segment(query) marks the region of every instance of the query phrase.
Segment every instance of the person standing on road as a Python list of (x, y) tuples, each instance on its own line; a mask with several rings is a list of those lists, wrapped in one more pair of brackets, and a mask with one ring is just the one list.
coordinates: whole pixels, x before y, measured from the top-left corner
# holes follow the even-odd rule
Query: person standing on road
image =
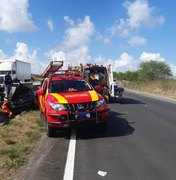
[(10, 74), (11, 73), (7, 73), (5, 77), (5, 82), (6, 94), (6, 98), (9, 99), (9, 97), (11, 89), (12, 84), (13, 80), (12, 82), (12, 78)]
[(0, 84), (0, 106), (4, 101), (4, 89), (3, 85)]

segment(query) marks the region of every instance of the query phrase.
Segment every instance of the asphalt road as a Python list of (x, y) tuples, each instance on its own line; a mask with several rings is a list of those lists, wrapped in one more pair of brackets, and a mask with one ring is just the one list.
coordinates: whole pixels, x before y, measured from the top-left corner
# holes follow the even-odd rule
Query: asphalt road
[[(125, 92), (123, 104), (117, 103), (109, 104), (111, 110), (110, 113), (110, 118), (107, 133), (102, 133), (98, 132), (93, 128), (86, 130), (80, 130), (76, 132), (76, 150), (71, 152), (71, 155), (75, 154), (73, 160), (74, 164), (73, 171), (73, 179), (76, 180), (138, 180), (176, 180), (176, 104), (163, 101), (139, 95)], [(51, 138), (43, 137), (39, 147), (31, 158), (29, 164), (23, 168), (23, 171), (17, 173), (13, 179), (38, 180), (62, 180), (65, 173), (65, 166), (67, 159), (67, 155), (70, 139), (70, 133), (62, 133), (56, 138)], [(70, 170), (66, 173), (71, 173)]]

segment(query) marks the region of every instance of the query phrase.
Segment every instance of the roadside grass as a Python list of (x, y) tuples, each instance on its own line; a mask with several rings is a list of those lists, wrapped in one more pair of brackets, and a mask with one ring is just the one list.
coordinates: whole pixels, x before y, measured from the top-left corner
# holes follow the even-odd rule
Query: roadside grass
[(30, 153), (35, 146), (37, 142), (45, 131), (43, 130), (45, 129), (43, 124), (39, 119), (39, 111), (37, 110), (31, 110), (33, 111), (24, 112), (13, 119), (11, 119), (9, 123), (7, 125), (0, 127), (0, 177), (2, 177), (10, 170), (16, 169), (17, 168), (23, 165), (27, 162), (26, 156)]
[(170, 98), (176, 99), (176, 80), (159, 80), (157, 81), (140, 82), (124, 82), (123, 85), (124, 87), (135, 90), (146, 92), (158, 95), (165, 97), (169, 97)]

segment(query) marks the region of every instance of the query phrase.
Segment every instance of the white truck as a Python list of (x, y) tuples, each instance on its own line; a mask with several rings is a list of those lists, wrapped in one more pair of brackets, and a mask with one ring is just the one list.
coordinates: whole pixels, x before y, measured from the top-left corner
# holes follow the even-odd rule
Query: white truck
[(23, 82), (32, 80), (31, 79), (31, 64), (23, 61), (18, 60), (14, 59), (16, 60), (0, 60), (0, 84), (3, 84), (4, 78), (7, 73), (10, 73), (12, 77), (13, 82), (20, 82), (18, 81)]

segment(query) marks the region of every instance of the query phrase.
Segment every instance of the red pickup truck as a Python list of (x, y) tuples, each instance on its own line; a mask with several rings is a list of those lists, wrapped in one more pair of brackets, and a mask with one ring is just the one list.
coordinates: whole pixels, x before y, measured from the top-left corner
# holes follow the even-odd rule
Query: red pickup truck
[(45, 118), (47, 126), (47, 135), (50, 137), (55, 136), (57, 130), (64, 128), (78, 127), (82, 125), (86, 126), (89, 124), (93, 124), (101, 130), (106, 130), (108, 118), (109, 118), (109, 110), (108, 106), (103, 97), (103, 96), (98, 93), (94, 89), (89, 82), (86, 81), (83, 77), (78, 74), (65, 71), (59, 73), (55, 73), (45, 78), (39, 90), (37, 90), (38, 99), (40, 111)]

